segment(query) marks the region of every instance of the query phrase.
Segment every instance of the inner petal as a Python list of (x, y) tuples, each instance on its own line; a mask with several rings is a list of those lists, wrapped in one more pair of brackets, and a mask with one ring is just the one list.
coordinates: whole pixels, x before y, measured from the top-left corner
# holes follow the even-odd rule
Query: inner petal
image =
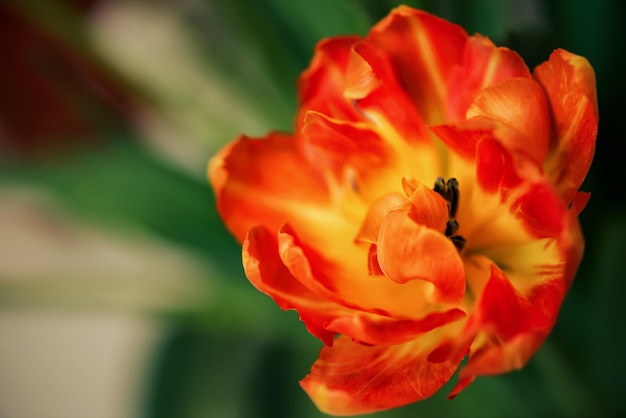
[(423, 295), (424, 298), (440, 303), (457, 303), (461, 301), (465, 292), (465, 276), (461, 258), (454, 244), (441, 232), (416, 223), (411, 217), (409, 210), (401, 208), (391, 211), (385, 218), (381, 226), (378, 242), (378, 259), (381, 268), (387, 277), (398, 283), (406, 283), (410, 281), (423, 281), (433, 284), (431, 291)]

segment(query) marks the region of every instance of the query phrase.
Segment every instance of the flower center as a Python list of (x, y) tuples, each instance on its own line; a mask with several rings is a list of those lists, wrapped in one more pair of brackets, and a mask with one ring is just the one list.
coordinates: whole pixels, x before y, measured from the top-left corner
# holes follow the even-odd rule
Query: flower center
[(455, 234), (459, 227), (458, 221), (455, 218), (459, 203), (460, 192), (459, 191), (459, 184), (456, 178), (451, 178), (446, 181), (443, 177), (439, 176), (436, 180), (434, 186), (434, 191), (442, 196), (447, 201), (448, 207), (448, 215), (449, 219), (446, 224), (445, 233), (446, 237), (449, 237), (452, 242), (459, 251), (460, 251), (464, 248), (466, 241), (463, 236)]

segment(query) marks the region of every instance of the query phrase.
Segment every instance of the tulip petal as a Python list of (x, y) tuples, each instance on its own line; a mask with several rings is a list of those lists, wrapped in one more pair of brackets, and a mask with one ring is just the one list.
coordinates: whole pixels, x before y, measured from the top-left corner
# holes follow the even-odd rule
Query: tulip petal
[(526, 139), (521, 133), (513, 128), (493, 119), (479, 116), (476, 116), (469, 120), (439, 125), (430, 126), (429, 129), (441, 139), (451, 151), (453, 151), (464, 159), (473, 162), (477, 156), (477, 152), (476, 148), (479, 141), (484, 138), (493, 138), (504, 144), (523, 144)]
[(442, 363), (427, 362), (425, 352), (430, 351), (431, 343), (427, 335), (403, 345), (369, 347), (355, 343), (345, 337), (338, 338), (332, 348), (326, 347), (322, 348), (319, 359), (314, 363), (310, 374), (299, 383), (321, 411), (331, 415), (342, 416), (370, 413), (401, 406), (431, 396), (449, 380), (458, 366), (460, 358)]
[(463, 49), (468, 36), (462, 28), (430, 14), (404, 6), (398, 6), (389, 15), (374, 27), (365, 39), (386, 52), (400, 83), (412, 98), (425, 123), (430, 124), (442, 123), (445, 119), (446, 99), (448, 95), (446, 82), (450, 76), (454, 66), (461, 62)]
[(564, 216), (564, 227), (560, 236), (554, 239), (535, 240), (524, 245), (513, 247), (492, 248), (487, 255), (506, 271), (491, 264), (489, 281), (477, 293), (481, 295), (460, 339), (462, 350), (463, 342), (474, 338), (468, 364), (460, 373), (460, 381), (449, 396), (453, 397), (473, 381), (476, 376), (503, 373), (523, 366), (539, 347), (551, 330), (566, 292), (582, 257), (582, 240), (574, 209)]
[(359, 242), (368, 242), (372, 244), (377, 244), (380, 228), (380, 227), (385, 217), (391, 210), (396, 209), (409, 204), (407, 198), (398, 193), (390, 193), (379, 198), (371, 204), (366, 216), (356, 237), (355, 240)]
[(560, 235), (563, 228), (566, 208), (560, 198), (556, 193), (552, 185), (545, 182), (538, 182), (527, 185), (527, 190), (512, 203), (511, 209), (517, 216), (523, 220), (526, 228), (536, 238), (554, 237)]
[(515, 289), (501, 270), (492, 264), (490, 277), (469, 319), (461, 339), (474, 338), (467, 365), (461, 370), (459, 383), (453, 390), (450, 397), (454, 397), (473, 380), (475, 376), (502, 373), (523, 367), (541, 344), (553, 326), (555, 317), (548, 317)]
[(512, 214), (523, 224), (526, 231), (534, 238), (556, 237), (561, 234), (566, 207), (546, 177), (538, 172), (534, 164), (518, 155), (510, 153), (495, 141), (483, 140), (478, 144), (477, 159), (477, 177), (483, 191), (497, 191), (508, 210)]
[(381, 268), (385, 275), (394, 281), (402, 284), (415, 280), (426, 281), (433, 285), (431, 293), (424, 296), (427, 300), (431, 300), (441, 303), (458, 303), (463, 297), (465, 290), (465, 277), (462, 260), (455, 246), (441, 231), (437, 231), (415, 222), (412, 218), (409, 209), (397, 209), (390, 212), (385, 218), (380, 229), (378, 244), (378, 260)]
[(296, 151), (293, 139), (286, 135), (274, 133), (265, 139), (253, 139), (243, 136), (216, 155), (209, 164), (209, 176), (218, 199), (218, 211), (231, 231), (239, 240), (243, 240), (248, 229), (262, 223), (271, 229), (276, 229), (290, 217), (313, 211), (317, 211), (316, 207), (324, 207), (329, 205), (329, 199), (324, 185), (314, 171), (309, 169), (305, 160)]
[(272, 133), (265, 139), (254, 139), (243, 136), (220, 151), (209, 163), (208, 174), (216, 194), (218, 211), (228, 228), (241, 242), (250, 228), (261, 224), (272, 230), (276, 230), (284, 223), (288, 221), (311, 242), (323, 247), (332, 244), (334, 240), (324, 232), (327, 227), (352, 237), (356, 234), (358, 226), (351, 217), (356, 216), (359, 220), (365, 213), (366, 207), (348, 198), (351, 191), (350, 184), (334, 185), (332, 190), (321, 172), (314, 168), (298, 150), (295, 140), (286, 134)]
[[(417, 283), (410, 285), (403, 285), (378, 277), (373, 277), (362, 269), (364, 263), (359, 263), (356, 270), (350, 271), (350, 266), (345, 260), (349, 258), (361, 261), (356, 255), (365, 254), (365, 249), (355, 247), (358, 251), (343, 257), (340, 265), (312, 249), (299, 239), (292, 228), (287, 223), (278, 232), (278, 248), (280, 258), (292, 276), (311, 292), (321, 299), (316, 308), (318, 317), (323, 318), (325, 322), (319, 326), (335, 332), (345, 334), (356, 340), (372, 344), (395, 344), (408, 341), (416, 336), (433, 328), (459, 319), (465, 316), (465, 312), (457, 308), (450, 309), (430, 304), (428, 300), (420, 301), (420, 297), (425, 291), (424, 286)], [(388, 295), (383, 300), (380, 295)]]
[(513, 78), (491, 86), (481, 91), (467, 111), (467, 118), (482, 117), (493, 119), (513, 128), (524, 135), (523, 137), (517, 136), (503, 136), (507, 149), (527, 154), (540, 166), (543, 162), (547, 154), (551, 132), (551, 126), (550, 113), (544, 92), (540, 85), (530, 79), (520, 78)]
[(412, 99), (399, 83), (389, 58), (384, 51), (365, 40), (354, 45), (348, 66), (344, 96), (352, 101), (367, 121), (371, 129), (376, 131), (394, 153), (394, 165), (396, 169), (388, 179), (384, 179), (380, 182), (385, 185), (399, 176), (410, 174), (420, 178), (436, 177), (442, 170), (437, 150)]
[(563, 50), (559, 49), (552, 53), (549, 60), (536, 68), (533, 74), (534, 78), (544, 87), (551, 107), (555, 132), (544, 167), (547, 174), (557, 188), (564, 201), (569, 204), (582, 183), (589, 169), (594, 153), (598, 124), (598, 113), (594, 71), (586, 59)]
[[(339, 178), (341, 172), (347, 167), (353, 168), (361, 179), (366, 180), (370, 173), (379, 171), (393, 160), (388, 146), (381, 138), (364, 123), (354, 123), (341, 121), (310, 110), (306, 115), (301, 133), (305, 138), (312, 159), (321, 165), (320, 159), (324, 160)], [(356, 183), (355, 188), (360, 186)]]
[(411, 190), (408, 199), (411, 204), (410, 211), (410, 215), (413, 220), (419, 224), (427, 227), (436, 231), (445, 232), (446, 225), (449, 215), (448, 203), (441, 195), (413, 178), (403, 178), (403, 184), (405, 191)]
[(410, 97), (399, 83), (389, 60), (382, 50), (367, 42), (363, 41), (355, 44), (351, 56), (346, 77), (346, 86), (344, 95), (348, 98), (356, 101), (358, 108), (383, 131), (390, 142), (395, 143), (396, 147), (401, 147), (401, 142), (416, 143), (429, 143), (429, 137), (421, 117)]
[(423, 317), (414, 319), (393, 317), (383, 314), (363, 311), (356, 305), (347, 306), (336, 302), (337, 298), (330, 298), (318, 292), (320, 287), (315, 285), (315, 269), (310, 261), (315, 261), (315, 254), (306, 254), (304, 248), (300, 246), (289, 227), (285, 225), (276, 237), (265, 228), (259, 227), (251, 229), (243, 245), (243, 262), (246, 275), (256, 288), (271, 297), (284, 310), (295, 309), (309, 331), (327, 345), (332, 345), (335, 333), (340, 333), (365, 344), (400, 344), (411, 340), (419, 335), (465, 317), (465, 312), (457, 308), (428, 313)]
[(456, 121), (465, 119), (467, 109), (481, 91), (504, 80), (519, 77), (530, 78), (530, 73), (522, 58), (515, 52), (503, 47), (496, 47), (488, 38), (478, 35), (470, 37), (464, 47), (462, 63), (451, 73), (448, 90), (447, 105), (447, 117), (449, 121)]
[(301, 319), (306, 325), (309, 332), (328, 345), (333, 344), (334, 332), (327, 331), (324, 327), (334, 312), (330, 308), (332, 304), (320, 298), (300, 283), (289, 271), (279, 256), (277, 238), (265, 228), (257, 227), (250, 230), (243, 244), (242, 251), (243, 264), (246, 275), (252, 284), (260, 291), (271, 297), (283, 310), (294, 309), (298, 311)]
[(344, 97), (345, 80), (349, 59), (353, 45), (361, 39), (355, 36), (346, 36), (324, 39), (316, 45), (315, 54), (307, 70), (303, 72), (298, 81), (299, 100), (300, 104), (296, 121), (296, 130), (301, 129), (306, 113), (311, 110), (322, 113), (330, 117), (350, 121), (362, 120), (362, 116), (352, 102)]
[(454, 308), (444, 311), (431, 313), (422, 318), (416, 319), (400, 319), (379, 315), (354, 312), (350, 315), (338, 316), (333, 318), (325, 328), (347, 336), (357, 342), (369, 345), (392, 345), (405, 343), (415, 339), (419, 335), (453, 322), (463, 319), (466, 315), (464, 311), (458, 308)]

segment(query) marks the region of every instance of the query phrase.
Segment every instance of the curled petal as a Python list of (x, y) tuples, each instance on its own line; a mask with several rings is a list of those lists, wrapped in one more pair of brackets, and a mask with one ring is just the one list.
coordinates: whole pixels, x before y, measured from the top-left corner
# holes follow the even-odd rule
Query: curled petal
[(251, 229), (243, 245), (243, 264), (247, 277), (256, 288), (271, 297), (284, 310), (296, 310), (309, 331), (329, 346), (333, 344), (333, 338), (336, 333), (341, 333), (365, 344), (399, 344), (409, 341), (426, 332), (462, 318), (466, 315), (462, 310), (454, 308), (446, 311), (429, 313), (424, 318), (410, 319), (399, 319), (370, 312), (360, 311), (354, 306), (345, 306), (334, 302), (306, 286), (310, 281), (302, 280), (304, 276), (312, 276), (312, 270), (308, 259), (301, 248), (294, 244), (286, 232), (279, 234), (279, 240), (265, 228), (259, 227)]
[(366, 177), (369, 172), (379, 169), (390, 161), (390, 151), (383, 140), (373, 131), (363, 124), (352, 123), (332, 119), (318, 112), (309, 111), (305, 117), (302, 133), (306, 138), (307, 144), (311, 146), (310, 152), (314, 152), (316, 159), (321, 158), (326, 159), (332, 171), (339, 172), (346, 166), (353, 167), (362, 177)]
[(540, 85), (530, 79), (522, 78), (513, 78), (487, 88), (480, 92), (470, 107), (467, 112), (467, 118), (480, 117), (490, 118), (506, 124), (524, 135), (521, 141), (519, 136), (504, 136), (503, 138), (512, 139), (506, 143), (508, 149), (524, 153), (530, 156), (538, 165), (542, 165), (547, 153), (551, 134), (551, 126), (550, 113), (544, 92)]
[(298, 86), (300, 105), (296, 123), (297, 130), (301, 127), (306, 113), (311, 110), (319, 112), (328, 116), (348, 121), (356, 121), (362, 119), (362, 116), (353, 105), (352, 100), (346, 100), (343, 95), (345, 84), (345, 80), (349, 59), (353, 45), (361, 39), (355, 36), (345, 36), (325, 39), (319, 42), (316, 46), (315, 54), (307, 70), (303, 72), (298, 81)]
[(326, 345), (332, 345), (336, 333), (341, 333), (355, 340), (368, 344), (397, 344), (412, 340), (418, 335), (464, 317), (465, 313), (458, 309), (432, 313), (423, 318), (409, 319), (398, 319), (377, 313), (362, 311), (356, 306), (348, 306), (338, 303), (327, 297), (311, 284), (314, 279), (311, 264), (303, 249), (297, 245), (286, 231), (280, 233), (278, 239), (265, 228), (252, 228), (243, 244), (243, 263), (246, 276), (257, 289), (271, 297), (283, 310), (296, 310), (310, 333), (318, 338)]
[(277, 238), (262, 226), (250, 230), (243, 244), (242, 255), (244, 270), (249, 280), (257, 289), (271, 297), (283, 310), (294, 309), (300, 313), (300, 317), (311, 333), (328, 345), (333, 343), (334, 333), (325, 329), (324, 325), (329, 322), (334, 310), (334, 305), (316, 295), (304, 286), (292, 275), (279, 256)]
[(408, 200), (411, 202), (410, 215), (414, 221), (421, 225), (423, 225), (436, 231), (444, 231), (448, 220), (448, 205), (446, 201), (442, 196), (423, 184), (414, 179), (405, 177), (403, 180), (403, 186), (406, 191), (410, 190), (411, 192), (408, 196)]
[[(375, 72), (372, 65), (367, 59), (357, 52), (357, 48), (370, 52), (375, 55), (379, 52), (371, 49), (373, 49), (363, 42), (354, 45), (350, 53), (348, 65), (346, 72), (345, 85), (343, 93), (346, 98), (350, 100), (357, 100), (362, 99), (368, 96), (374, 91), (381, 87), (382, 83), (381, 77), (392, 75), (391, 71), (385, 71), (384, 76), (379, 69)], [(388, 84), (392, 81), (387, 81)]]
[[(325, 308), (323, 304), (319, 304), (319, 310), (325, 310), (333, 318), (338, 318), (331, 327), (326, 322), (324, 328), (335, 331), (345, 333), (356, 340), (379, 344), (388, 344), (402, 342), (428, 329), (435, 323), (441, 324), (457, 320), (461, 312), (454, 309), (444, 308), (431, 302), (432, 284), (421, 281), (399, 284), (384, 277), (372, 276), (367, 269), (368, 250), (362, 246), (348, 246), (340, 252), (329, 254), (338, 257), (338, 261), (332, 260), (327, 252), (315, 250), (304, 241), (300, 240), (291, 226), (286, 223), (278, 232), (279, 257), (288, 269), (291, 275), (307, 289), (322, 299), (345, 308), (345, 312), (340, 312), (333, 308)], [(346, 326), (360, 325), (348, 333)], [(392, 336), (387, 330), (395, 329), (399, 334)]]
[(447, 146), (451, 150), (466, 160), (474, 161), (477, 157), (477, 144), (483, 139), (494, 139), (507, 149), (518, 151), (525, 155), (526, 151), (523, 147), (528, 140), (521, 132), (512, 127), (494, 119), (482, 116), (475, 116), (468, 120), (446, 124), (430, 126), (430, 130), (438, 136)]
[(440, 232), (419, 224), (412, 219), (408, 209), (398, 209), (389, 213), (385, 218), (381, 226), (378, 243), (378, 260), (381, 268), (385, 275), (398, 283), (404, 283), (414, 280), (421, 280), (432, 283), (433, 287), (431, 295), (424, 295), (427, 299), (442, 303), (459, 303), (465, 291), (465, 277), (462, 261), (456, 248), (449, 239)]
[(403, 146), (402, 142), (427, 144), (431, 145), (422, 119), (415, 105), (403, 87), (400, 85), (389, 58), (383, 50), (365, 41), (355, 44), (353, 49), (347, 71), (346, 80), (345, 97), (354, 101), (359, 110), (363, 112), (368, 119), (372, 121), (386, 138), (399, 149)]
[(408, 200), (399, 193), (391, 193), (381, 197), (372, 203), (357, 235), (356, 241), (363, 242), (368, 242), (375, 245), (377, 243), (380, 227), (386, 215), (392, 210), (404, 206), (408, 206)]
[(556, 185), (564, 201), (569, 204), (579, 188), (589, 169), (593, 157), (598, 126), (598, 113), (594, 71), (586, 59), (563, 50), (559, 49), (552, 53), (549, 60), (537, 67), (532, 75), (545, 89), (553, 115), (554, 135), (544, 167), (547, 174)]
[(417, 339), (407, 344), (388, 346), (366, 346), (355, 343), (345, 337), (339, 337), (332, 348), (326, 347), (322, 348), (319, 359), (314, 363), (310, 374), (303, 379), (300, 384), (320, 410), (331, 415), (343, 416), (370, 413), (400, 406), (432, 396), (439, 389), (449, 380), (458, 366), (460, 358), (441, 363), (433, 363), (426, 361), (425, 351), (432, 346), (427, 334), (424, 338)]
[(424, 318), (414, 319), (399, 319), (381, 315), (354, 312), (350, 315), (339, 316), (332, 319), (326, 328), (335, 332), (348, 336), (357, 342), (372, 345), (394, 345), (409, 342), (421, 334), (459, 320), (466, 317), (465, 312), (458, 308), (453, 308), (446, 311), (429, 313)]
[(530, 72), (521, 57), (515, 52), (503, 47), (496, 47), (489, 39), (479, 35), (474, 35), (468, 39), (464, 47), (462, 63), (453, 70), (450, 77), (447, 102), (447, 116), (449, 121), (465, 120), (467, 109), (474, 100), (477, 94), (486, 88), (505, 80), (517, 77), (530, 78)]

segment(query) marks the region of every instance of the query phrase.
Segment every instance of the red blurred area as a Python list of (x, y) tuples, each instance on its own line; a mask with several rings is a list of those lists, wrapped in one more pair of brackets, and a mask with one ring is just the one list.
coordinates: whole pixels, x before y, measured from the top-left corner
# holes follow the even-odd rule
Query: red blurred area
[(47, 12), (35, 6), (24, 7), (20, 2), (0, 2), (0, 156), (31, 156), (47, 154), (77, 143), (93, 142), (102, 129), (124, 126), (132, 114), (136, 101), (136, 95), (123, 80), (105, 65), (90, 46), (85, 35), (89, 16), (97, 4), (95, 0), (58, 0), (48, 3), (62, 8), (62, 21), (41, 20), (41, 13)]

